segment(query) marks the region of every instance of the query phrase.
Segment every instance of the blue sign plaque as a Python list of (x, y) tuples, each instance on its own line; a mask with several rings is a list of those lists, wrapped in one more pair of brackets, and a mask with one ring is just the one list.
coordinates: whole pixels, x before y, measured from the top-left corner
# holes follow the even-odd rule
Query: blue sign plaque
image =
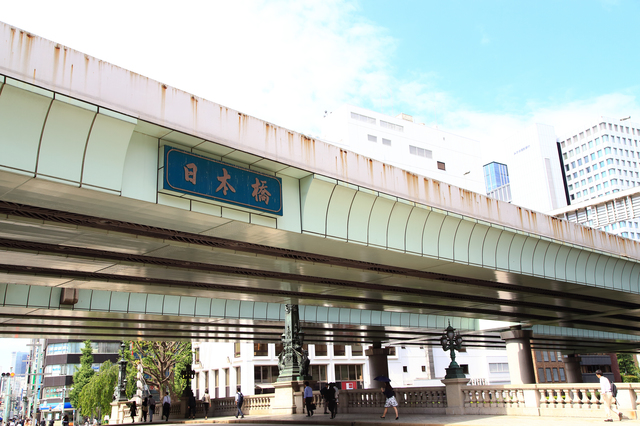
[(165, 169), (163, 185), (163, 189), (170, 190), (236, 205), (282, 216), (283, 212), (282, 199), (282, 182), (280, 178), (264, 174), (174, 148), (169, 146), (165, 146)]

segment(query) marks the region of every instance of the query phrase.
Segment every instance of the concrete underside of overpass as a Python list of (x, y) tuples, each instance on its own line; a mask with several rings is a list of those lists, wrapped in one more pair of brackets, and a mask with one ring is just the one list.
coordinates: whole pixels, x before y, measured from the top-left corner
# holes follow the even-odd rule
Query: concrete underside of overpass
[[(469, 336), (469, 343), (487, 347), (502, 346), (495, 331), (478, 331), (476, 319), (507, 321), (534, 328), (534, 345), (572, 352), (637, 351), (640, 347), (640, 262), (640, 247), (637, 243), (525, 210), (398, 170), (212, 103), (147, 79), (90, 57), (3, 25), (0, 100), (0, 277), (5, 296), (0, 307), (0, 334), (7, 336), (47, 334), (75, 337), (279, 341), (283, 318), (221, 315), (210, 301), (208, 314), (196, 309), (208, 300), (272, 307), (294, 302), (308, 309), (349, 312), (348, 319), (303, 318), (307, 342), (401, 342), (407, 344), (436, 344), (447, 317)], [(283, 179), (284, 214), (279, 216), (166, 190), (161, 184), (164, 176), (162, 150), (166, 144)], [(56, 304), (53, 292), (41, 289), (78, 289), (83, 298), (96, 301), (86, 306)], [(177, 311), (160, 311), (148, 298), (182, 297), (193, 310)], [(101, 298), (120, 301), (116, 310), (99, 302)], [(391, 322), (370, 320), (387, 315)], [(64, 61), (52, 59), (64, 50)]]

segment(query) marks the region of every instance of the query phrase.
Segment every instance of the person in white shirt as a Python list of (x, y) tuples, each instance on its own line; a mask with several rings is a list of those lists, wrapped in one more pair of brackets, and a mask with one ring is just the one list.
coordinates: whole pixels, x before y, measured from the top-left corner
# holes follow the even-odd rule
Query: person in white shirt
[(612, 399), (614, 398), (612, 394), (611, 383), (607, 378), (603, 376), (601, 370), (597, 370), (596, 375), (600, 382), (601, 391), (600, 392), (602, 396), (604, 402), (606, 419), (605, 418), (605, 422), (611, 422), (613, 421), (611, 413), (612, 411), (616, 413), (621, 422), (623, 414), (617, 409), (615, 405), (612, 408)]
[(242, 394), (241, 389), (239, 386), (237, 389), (236, 397), (235, 395), (235, 400), (237, 408), (237, 412), (235, 417), (238, 418), (239, 414), (244, 419), (244, 415), (242, 409), (244, 399), (244, 395)]
[(166, 421), (168, 421), (171, 409), (171, 399), (169, 395), (169, 392), (166, 392), (162, 402), (163, 403), (162, 418), (166, 417)]

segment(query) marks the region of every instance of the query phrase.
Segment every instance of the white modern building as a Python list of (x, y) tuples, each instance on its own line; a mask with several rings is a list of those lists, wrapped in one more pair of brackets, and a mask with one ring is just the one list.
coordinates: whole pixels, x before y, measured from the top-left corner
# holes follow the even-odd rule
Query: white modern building
[(324, 117), (323, 132), (322, 136), (327, 142), (364, 156), (401, 168), (410, 172), (478, 193), (485, 193), (482, 173), (482, 157), (480, 153), (480, 142), (415, 122), (412, 116), (403, 113), (394, 117), (350, 105), (345, 105)]
[[(234, 395), (238, 385), (245, 395), (249, 395), (272, 392), (274, 383), (278, 376), (278, 354), (281, 350), (281, 345), (247, 342), (226, 343), (202, 342), (193, 342), (194, 358), (193, 368), (196, 373), (193, 386), (197, 398), (204, 394), (204, 389), (209, 389), (211, 396), (220, 398)], [(310, 344), (304, 346), (309, 351), (311, 374), (314, 381), (318, 381), (320, 385), (332, 382), (342, 383), (342, 389), (365, 388), (371, 387), (369, 380), (369, 366), (365, 351), (369, 346), (326, 344)], [(427, 346), (392, 346), (388, 360), (389, 376), (394, 387), (425, 386), (440, 385), (450, 361), (449, 354), (440, 349)], [(456, 360), (473, 383), (501, 384), (510, 383), (506, 350), (494, 349), (468, 349), (456, 355)]]
[(559, 138), (567, 184), (569, 196), (572, 204), (608, 195), (640, 185), (640, 178), (638, 170), (638, 163), (640, 159), (640, 149), (637, 144), (640, 137), (640, 124), (627, 120), (623, 121), (616, 119), (601, 117)]
[[(545, 212), (566, 206), (567, 202), (561, 163), (559, 157), (556, 134), (553, 126), (542, 124), (535, 124), (513, 135), (492, 148), (487, 147), (484, 151), (487, 159), (484, 168), (485, 185), (487, 195), (529, 209), (540, 212)], [(507, 181), (503, 180), (506, 172)]]
[(640, 160), (640, 123), (604, 117), (600, 117), (559, 138), (560, 146), (570, 205), (549, 212), (551, 215), (605, 231), (625, 238), (640, 239), (640, 177), (638, 167)]

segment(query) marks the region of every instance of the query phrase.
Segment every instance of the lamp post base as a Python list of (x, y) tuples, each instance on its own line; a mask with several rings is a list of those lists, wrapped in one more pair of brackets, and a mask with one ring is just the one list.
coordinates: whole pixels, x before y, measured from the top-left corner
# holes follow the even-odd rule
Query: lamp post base
[(456, 365), (457, 366), (451, 366), (445, 369), (446, 372), (445, 379), (462, 379), (466, 378), (462, 368)]

